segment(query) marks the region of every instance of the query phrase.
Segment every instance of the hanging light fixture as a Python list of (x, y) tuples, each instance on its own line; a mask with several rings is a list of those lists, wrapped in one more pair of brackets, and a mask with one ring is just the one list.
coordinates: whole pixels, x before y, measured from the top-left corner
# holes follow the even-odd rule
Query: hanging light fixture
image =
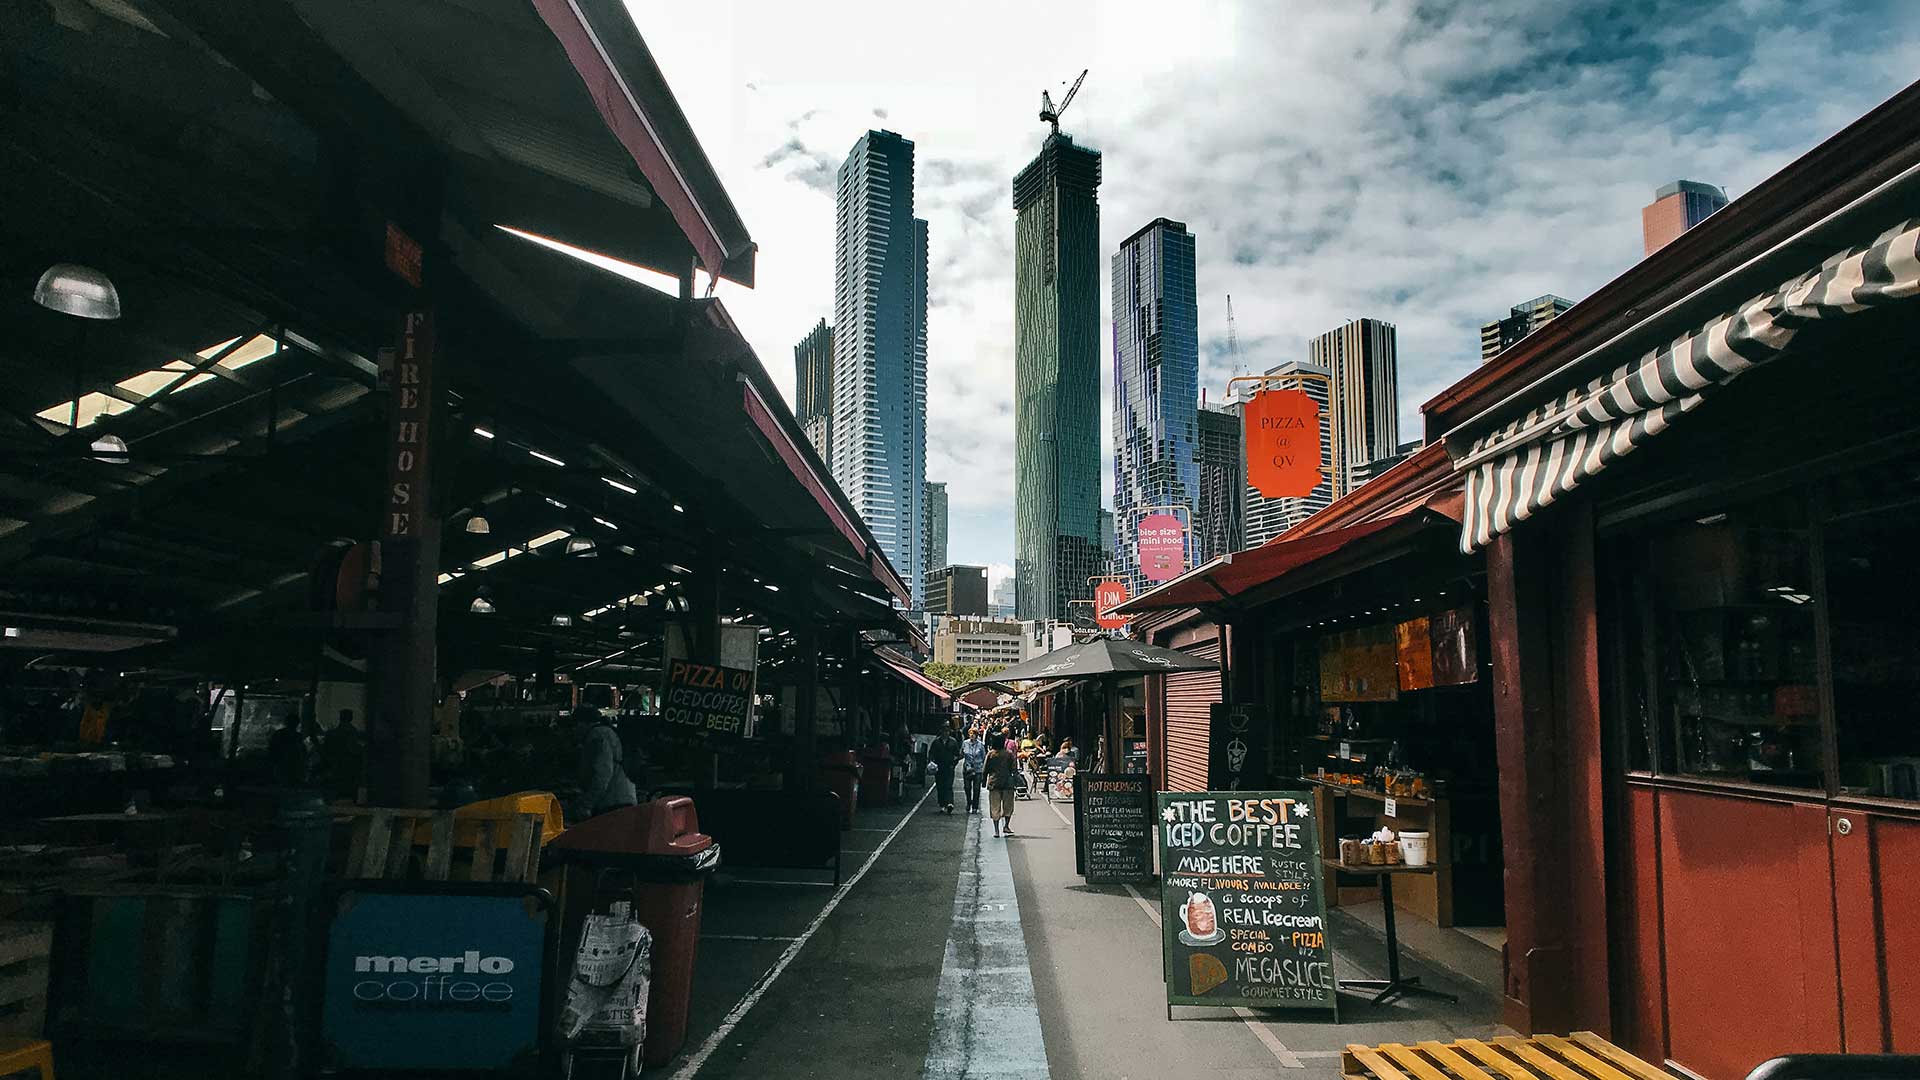
[(465, 527), (465, 531), (470, 534), (489, 534), (491, 530), (489, 520), (481, 513), (477, 511), (468, 518)]
[(573, 623), (572, 615), (562, 613), (551, 616), (550, 624), (555, 627), (571, 627)]
[(597, 556), (596, 543), (591, 537), (576, 534), (568, 540), (565, 550), (567, 555), (585, 558)]
[(90, 449), (97, 460), (114, 464), (126, 464), (129, 460), (129, 450), (125, 441), (117, 435), (103, 434), (92, 441)]
[(36, 303), (45, 308), (82, 318), (100, 320), (112, 320), (120, 318), (122, 311), (117, 289), (107, 275), (91, 267), (64, 263), (54, 265), (42, 274), (34, 289), (33, 298)]
[(476, 595), (469, 607), (470, 614), (494, 614), (495, 606), (491, 600), (491, 588), (482, 585), (477, 591)]

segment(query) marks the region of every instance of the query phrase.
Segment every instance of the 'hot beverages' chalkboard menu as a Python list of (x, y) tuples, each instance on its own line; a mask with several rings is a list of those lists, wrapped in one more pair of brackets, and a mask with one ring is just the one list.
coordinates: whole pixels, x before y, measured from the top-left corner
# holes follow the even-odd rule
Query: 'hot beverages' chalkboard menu
[(1150, 880), (1153, 874), (1152, 861), (1151, 800), (1148, 777), (1144, 774), (1082, 774), (1078, 779), (1079, 818), (1082, 872), (1089, 883), (1117, 884)]
[(1168, 1004), (1338, 1010), (1331, 950), (1325, 934), (1325, 910), (1312, 796), (1303, 792), (1167, 792), (1158, 796), (1162, 887), (1164, 973)]

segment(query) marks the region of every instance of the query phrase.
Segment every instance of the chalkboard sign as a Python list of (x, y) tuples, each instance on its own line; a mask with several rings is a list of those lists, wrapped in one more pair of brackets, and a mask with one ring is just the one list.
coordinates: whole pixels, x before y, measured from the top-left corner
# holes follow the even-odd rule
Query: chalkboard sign
[(754, 676), (752, 671), (677, 659), (669, 662), (661, 712), (664, 725), (670, 733), (708, 737), (737, 738), (744, 735), (752, 703)]
[(1164, 974), (1168, 1004), (1337, 1010), (1337, 995), (1326, 923), (1312, 795), (1304, 792), (1240, 792), (1160, 793), (1159, 812)]
[(1148, 881), (1152, 876), (1151, 792), (1146, 774), (1084, 774), (1076, 779), (1079, 806), (1077, 839), (1082, 851), (1081, 871), (1089, 883), (1113, 884)]

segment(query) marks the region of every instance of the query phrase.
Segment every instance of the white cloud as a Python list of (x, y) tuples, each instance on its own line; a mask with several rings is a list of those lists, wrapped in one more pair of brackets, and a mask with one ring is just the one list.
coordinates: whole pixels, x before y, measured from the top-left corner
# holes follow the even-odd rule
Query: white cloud
[(1639, 210), (1657, 185), (1681, 176), (1725, 184), (1736, 196), (1901, 87), (1914, 70), (1917, 4), (1750, 0), (1740, 6), (1495, 3), (1093, 3), (1046, 5), (1000, 0), (922, 7), (865, 0), (787, 5), (715, 2), (694, 7), (628, 0), (636, 20), (760, 247), (758, 288), (722, 292), (764, 362), (790, 396), (792, 344), (832, 308), (832, 173), (861, 131), (884, 126), (916, 141), (917, 207), (931, 233), (929, 477), (950, 483), (953, 560), (1005, 566), (1012, 551), (1012, 175), (1035, 153), (1046, 127), (1036, 119), (1039, 91), (1092, 68), (1062, 127), (1104, 154), (1102, 266), (1125, 235), (1157, 215), (1184, 220), (1196, 235), (1204, 384), (1218, 396), (1226, 381), (1224, 294), (1233, 293), (1243, 354), (1253, 370), (1303, 355), (1307, 337), (1358, 315), (1398, 324), (1403, 432), (1416, 434), (1418, 405), (1477, 363), (1477, 325), (1523, 298), (1549, 291), (1580, 299), (1640, 257)]

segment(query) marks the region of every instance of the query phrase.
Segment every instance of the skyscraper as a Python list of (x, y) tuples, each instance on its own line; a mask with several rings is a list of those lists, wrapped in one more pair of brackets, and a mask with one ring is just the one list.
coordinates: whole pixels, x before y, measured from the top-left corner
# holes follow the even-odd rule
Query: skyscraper
[(949, 507), (946, 482), (930, 482), (925, 483), (925, 498), (924, 558), (927, 573), (931, 574), (949, 565), (948, 556)]
[(832, 474), (903, 579), (911, 584), (917, 606), (924, 588), (924, 500), (926, 436), (926, 224), (914, 217), (914, 144), (888, 131), (870, 131), (860, 138), (839, 170), (836, 206), (836, 270), (833, 372)]
[(1678, 180), (1656, 189), (1653, 202), (1644, 207), (1642, 212), (1644, 255), (1650, 255), (1728, 204), (1728, 198), (1721, 188), (1695, 181)]
[(988, 583), (988, 568), (977, 566), (955, 566), (949, 565), (929, 572), (926, 576), (927, 589), (926, 610), (931, 614), (970, 615), (983, 617), (989, 614)]
[(1396, 332), (1393, 324), (1361, 317), (1320, 335), (1309, 342), (1309, 361), (1331, 375), (1329, 402), (1332, 422), (1334, 498), (1340, 498), (1353, 486), (1354, 466), (1394, 455), (1398, 448)]
[(1198, 435), (1197, 463), (1198, 489), (1192, 532), (1193, 561), (1203, 563), (1241, 549), (1243, 545), (1243, 513), (1246, 477), (1242, 443), (1242, 420), (1236, 410), (1202, 405), (1196, 414)]
[(833, 329), (822, 318), (814, 329), (795, 346), (796, 386), (795, 416), (804, 433), (824, 462), (832, 463), (831, 439), (833, 404)]
[(1483, 364), (1572, 307), (1574, 302), (1553, 294), (1545, 294), (1511, 307), (1509, 316), (1483, 324), (1481, 328), (1481, 357)]
[(1121, 576), (1136, 596), (1147, 584), (1139, 565), (1136, 528), (1142, 514), (1153, 508), (1167, 508), (1188, 527), (1184, 565), (1192, 566), (1194, 513), (1199, 493), (1197, 446), (1198, 353), (1194, 239), (1182, 223), (1159, 217), (1127, 238), (1113, 258), (1111, 268), (1114, 399), (1114, 515), (1117, 527), (1110, 573)]
[[(1320, 406), (1320, 461), (1321, 483), (1305, 496), (1268, 498), (1250, 484), (1244, 487), (1243, 543), (1246, 548), (1265, 544), (1327, 506), (1336, 497), (1336, 474), (1333, 435), (1334, 418), (1339, 409), (1329, 405), (1330, 372), (1322, 365), (1290, 361), (1267, 370), (1268, 375), (1303, 374), (1307, 378), (1275, 384), (1276, 389), (1301, 389)], [(1237, 402), (1231, 406), (1237, 421), (1242, 406)], [(1244, 470), (1239, 476), (1244, 484)]]
[(1099, 532), (1099, 287), (1097, 191), (1101, 173), (1101, 155), (1059, 134), (1049, 136), (1037, 157), (1014, 179), (1012, 194), (1016, 213), (1015, 410), (1016, 444), (1016, 608), (1021, 619), (1068, 619), (1070, 600), (1092, 598), (1088, 579), (1098, 573), (1102, 559)]

